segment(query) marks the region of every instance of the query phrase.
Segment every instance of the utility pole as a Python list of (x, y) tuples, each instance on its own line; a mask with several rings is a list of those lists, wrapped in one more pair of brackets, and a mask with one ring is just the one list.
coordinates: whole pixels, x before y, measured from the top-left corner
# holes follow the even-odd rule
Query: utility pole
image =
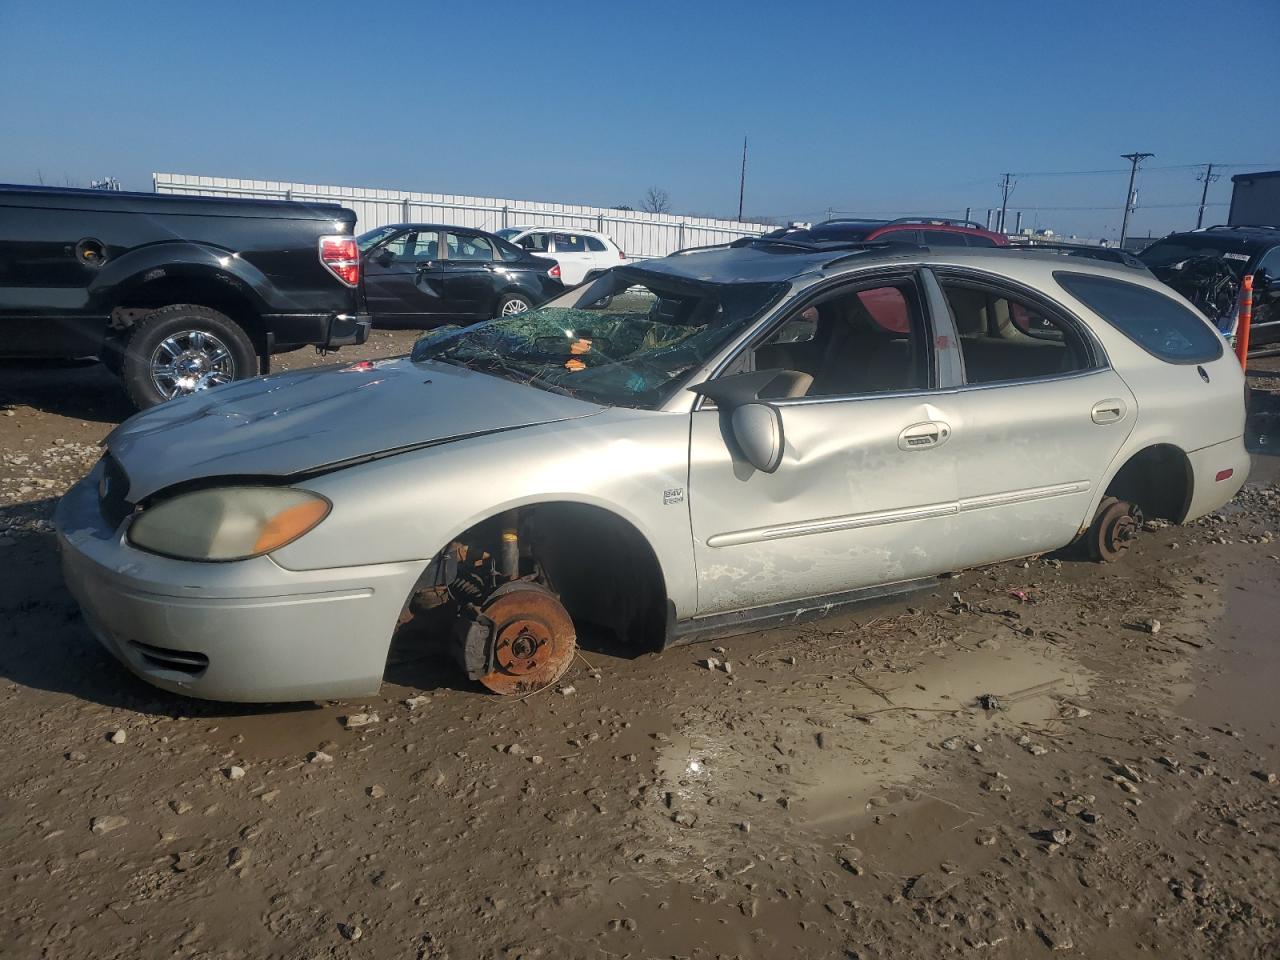
[(743, 218), (743, 209), (745, 186), (745, 174), (747, 159), (747, 136), (744, 135), (743, 151), (740, 182), (740, 189), (738, 213), (738, 221), (741, 222)]
[(1134, 187), (1137, 169), (1141, 161), (1154, 156), (1151, 152), (1135, 152), (1121, 156), (1131, 162), (1131, 172), (1125, 204), (1119, 243), (1120, 250), (1122, 249), (1127, 235), (1127, 230), (1130, 214), (1134, 206)]
[(1013, 175), (1010, 173), (1005, 173), (999, 185), (1002, 189), (1002, 202), (998, 217), (997, 223), (996, 232), (1005, 233), (1005, 226), (1008, 196), (1012, 189), (1013, 185)]
[(1202, 180), (1204, 184), (1202, 195), (1199, 205), (1196, 227), (1197, 230), (1202, 227), (1205, 208), (1207, 204), (1207, 195), (1210, 184), (1220, 178), (1219, 175), (1213, 174), (1214, 163), (1207, 164), (1205, 172), (1197, 177), (1198, 180)]

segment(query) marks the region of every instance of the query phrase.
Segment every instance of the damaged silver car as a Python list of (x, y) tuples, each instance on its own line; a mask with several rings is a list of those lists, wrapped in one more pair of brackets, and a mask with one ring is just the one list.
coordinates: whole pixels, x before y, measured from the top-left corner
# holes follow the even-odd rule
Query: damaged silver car
[(1039, 252), (750, 240), (619, 268), (533, 312), (423, 338), (410, 356), (273, 375), (181, 399), (134, 417), (109, 436), (101, 463), (62, 499), (56, 517), (66, 579), (95, 635), (133, 672), (164, 689), (220, 700), (277, 701), (366, 695), (379, 687), (393, 634), (431, 624), (421, 639), (449, 650), (469, 677), (504, 695), (554, 683), (572, 662), (578, 630), (600, 628), (644, 649), (748, 631), (923, 584), (952, 569), (1056, 550), (1077, 541), (1100, 560), (1118, 556), (1148, 515), (1182, 522), (1223, 506), (1246, 480), (1242, 370), (1205, 319), (1144, 271)]

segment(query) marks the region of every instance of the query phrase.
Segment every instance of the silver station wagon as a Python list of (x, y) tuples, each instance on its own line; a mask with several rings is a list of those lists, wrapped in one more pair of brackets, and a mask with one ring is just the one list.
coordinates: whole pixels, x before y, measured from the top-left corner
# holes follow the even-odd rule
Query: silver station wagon
[(397, 629), (450, 653), (469, 677), (502, 694), (536, 690), (556, 681), (572, 662), (578, 631), (596, 628), (651, 648), (759, 629), (878, 594), (912, 588), (950, 570), (1080, 545), (1100, 560), (1116, 557), (1148, 515), (1182, 522), (1223, 506), (1246, 480), (1243, 371), (1209, 323), (1144, 270), (1053, 252), (746, 240), (619, 268), (533, 312), (424, 337), (409, 356), (266, 376), (193, 395), (137, 415), (110, 434), (102, 461), (61, 500), (56, 517), (66, 579), (95, 635), (133, 672), (164, 689), (220, 700), (275, 701), (366, 695), (378, 689)]

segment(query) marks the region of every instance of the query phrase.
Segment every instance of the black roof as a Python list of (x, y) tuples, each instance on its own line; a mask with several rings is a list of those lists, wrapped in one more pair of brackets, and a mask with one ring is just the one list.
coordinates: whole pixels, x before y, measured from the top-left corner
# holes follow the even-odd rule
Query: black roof
[(1191, 238), (1205, 236), (1223, 240), (1234, 240), (1244, 244), (1253, 243), (1267, 245), (1280, 244), (1280, 227), (1263, 225), (1216, 225), (1197, 230), (1172, 233), (1161, 239), (1178, 238)]
[(1233, 183), (1244, 181), (1246, 182), (1258, 179), (1263, 179), (1280, 177), (1280, 170), (1275, 171), (1266, 171), (1251, 173), (1245, 173), (1234, 175), (1231, 177)]

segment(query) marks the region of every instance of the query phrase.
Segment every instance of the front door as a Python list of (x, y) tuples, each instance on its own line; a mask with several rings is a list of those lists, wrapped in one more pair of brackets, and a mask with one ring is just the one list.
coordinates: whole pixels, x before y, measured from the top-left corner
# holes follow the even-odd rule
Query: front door
[[(958, 508), (951, 426), (940, 403), (924, 296), (915, 274), (902, 271), (828, 290), (800, 307), (728, 366), (726, 374), (777, 369), (793, 371), (772, 401), (782, 414), (785, 453), (774, 473), (754, 469), (737, 451), (728, 414), (705, 406), (692, 414), (689, 499), (698, 581), (699, 616), (823, 596), (945, 572), (953, 568), (954, 544), (951, 529)], [(897, 331), (877, 318), (908, 318)]]
[(391, 237), (365, 255), (363, 262), (363, 280), (367, 307), (376, 322), (397, 325), (428, 325), (425, 321), (436, 321), (448, 311), (444, 302), (444, 278), (438, 254), (438, 231), (407, 230)]
[(1086, 521), (1099, 482), (1125, 442), (1136, 420), (1136, 399), (1082, 326), (1055, 306), (1009, 288), (996, 278), (937, 270), (955, 324), (963, 362), (965, 384), (946, 400), (954, 431), (953, 446), (958, 482), (958, 563), (967, 566), (1050, 551), (1067, 545)]

